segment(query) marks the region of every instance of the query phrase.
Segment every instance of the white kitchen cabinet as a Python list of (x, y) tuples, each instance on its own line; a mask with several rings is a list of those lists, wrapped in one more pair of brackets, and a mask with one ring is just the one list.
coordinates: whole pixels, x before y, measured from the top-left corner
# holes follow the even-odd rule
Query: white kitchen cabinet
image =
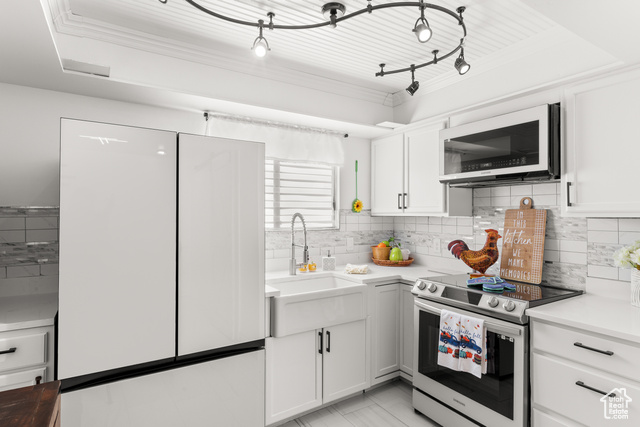
[(23, 387), (53, 380), (53, 363), (54, 359), (53, 348), (53, 327), (41, 327), (35, 328), (19, 329), (0, 333), (0, 391)]
[[(532, 349), (531, 364), (532, 420), (533, 426), (584, 425), (594, 426), (619, 425), (636, 425), (640, 415), (640, 404), (635, 397), (640, 395), (640, 368), (637, 363), (640, 353), (640, 345), (636, 342), (627, 341), (571, 327), (534, 320), (531, 324), (531, 337)], [(628, 416), (628, 420), (607, 419), (611, 414), (601, 399), (605, 394), (614, 392), (621, 400), (622, 407)]]
[(410, 128), (376, 140), (372, 141), (372, 215), (402, 216), (470, 216), (472, 207), (472, 194), (470, 189), (462, 188), (452, 188), (439, 182), (439, 131), (445, 126), (441, 123), (433, 124)]
[(404, 145), (403, 135), (399, 133), (372, 141), (372, 176), (371, 181), (372, 203), (372, 214), (377, 215), (397, 215), (402, 213), (402, 193), (404, 192), (403, 181)]
[(372, 334), (372, 384), (378, 384), (396, 376), (400, 368), (400, 323), (401, 319), (400, 310), (400, 290), (401, 284), (396, 283), (373, 286), (373, 293)]
[(563, 105), (566, 110), (563, 122), (564, 150), (562, 156), (564, 163), (563, 167), (561, 197), (561, 213), (566, 216), (611, 217), (636, 217), (640, 211), (640, 192), (630, 191), (627, 183), (635, 182), (637, 177), (636, 171), (640, 154), (640, 128), (637, 123), (640, 116), (640, 68), (635, 70), (609, 76), (571, 87), (566, 90)]
[(365, 389), (369, 386), (366, 363), (366, 319), (321, 329), (313, 330), (277, 338), (266, 339), (267, 364), (266, 379), (266, 424), (269, 425)]
[(413, 285), (409, 284), (401, 284), (401, 304), (400, 302), (401, 312), (400, 359), (401, 360), (400, 367), (401, 371), (406, 379), (412, 379), (413, 373), (413, 360), (414, 338), (414, 297), (411, 291)]
[(323, 403), (327, 403), (365, 389), (368, 385), (366, 367), (366, 320), (347, 323), (324, 329), (323, 376)]
[(322, 405), (322, 358), (320, 338), (323, 334), (323, 330), (312, 330), (278, 338), (267, 338), (265, 343), (266, 351), (266, 424), (268, 425)]

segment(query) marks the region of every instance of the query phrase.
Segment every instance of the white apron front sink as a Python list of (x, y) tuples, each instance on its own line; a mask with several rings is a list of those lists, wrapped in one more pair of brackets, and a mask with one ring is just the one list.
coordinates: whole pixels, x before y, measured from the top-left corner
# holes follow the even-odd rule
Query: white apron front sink
[(279, 290), (281, 295), (272, 298), (271, 307), (271, 318), (272, 336), (279, 337), (310, 330), (323, 328), (366, 318), (366, 295), (367, 285), (329, 276), (314, 277), (310, 272), (308, 276), (284, 279), (278, 282), (270, 282), (268, 285)]

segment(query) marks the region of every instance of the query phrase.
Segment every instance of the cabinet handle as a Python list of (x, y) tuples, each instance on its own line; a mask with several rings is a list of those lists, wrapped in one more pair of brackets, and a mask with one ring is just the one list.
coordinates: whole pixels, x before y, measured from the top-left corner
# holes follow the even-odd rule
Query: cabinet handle
[(575, 342), (574, 345), (574, 346), (579, 347), (585, 349), (603, 354), (610, 356), (614, 355), (614, 352), (610, 351), (606, 350), (608, 351), (597, 349), (592, 347), (586, 346), (579, 342)]
[(570, 195), (570, 190), (572, 183), (568, 181), (567, 181), (566, 185), (567, 199), (567, 205), (568, 207), (572, 206)]
[(600, 394), (614, 398), (616, 397), (616, 393), (608, 393), (595, 388), (591, 387), (587, 385), (583, 382), (578, 380), (575, 384), (579, 386), (595, 392)]
[(326, 351), (329, 352), (330, 352), (330, 331), (326, 331), (327, 337), (327, 344)]
[(8, 350), (6, 350), (0, 351), (0, 355), (3, 354), (15, 353), (17, 349), (16, 347), (13, 347)]
[(402, 209), (401, 202), (402, 197), (402, 193), (398, 193), (398, 209)]
[(407, 193), (403, 193), (403, 208), (406, 209), (407, 209), (407, 202), (406, 204)]
[(319, 344), (318, 353), (321, 354), (323, 353), (323, 336), (322, 332), (318, 332), (319, 340)]
[(35, 378), (36, 384), (37, 385), (39, 385), (40, 384), (42, 380), (42, 376), (38, 376)]

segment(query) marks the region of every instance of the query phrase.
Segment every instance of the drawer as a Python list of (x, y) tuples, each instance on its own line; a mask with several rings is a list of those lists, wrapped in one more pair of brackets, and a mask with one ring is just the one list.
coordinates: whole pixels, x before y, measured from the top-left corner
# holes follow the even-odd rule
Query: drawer
[(37, 365), (46, 364), (47, 339), (47, 332), (29, 333), (20, 330), (0, 334), (0, 354), (0, 369), (0, 373)]
[[(587, 367), (580, 366), (574, 363), (539, 354), (533, 354), (532, 361), (532, 397), (534, 407), (543, 407), (584, 425), (595, 426), (610, 426), (614, 424), (618, 426), (637, 425), (637, 420), (640, 420), (640, 385)], [(605, 393), (614, 392), (620, 399), (621, 410), (627, 411), (628, 419), (613, 419), (614, 414), (605, 407), (606, 402), (601, 401)], [(578, 380), (588, 387), (603, 391), (601, 393), (577, 385)], [(611, 418), (606, 420), (605, 414)]]
[(581, 425), (577, 423), (563, 419), (559, 416), (553, 416), (534, 408), (532, 411), (532, 427), (581, 427)]
[[(536, 321), (532, 325), (532, 345), (534, 351), (542, 351), (562, 357), (581, 364), (586, 365), (640, 382), (640, 346), (618, 340), (613, 338), (609, 339), (600, 335), (596, 336), (588, 333), (554, 326)], [(612, 355), (604, 354), (596, 350), (612, 352)], [(581, 345), (584, 347), (577, 346), (576, 343)]]
[(41, 382), (44, 382), (46, 378), (46, 367), (38, 368), (29, 370), (12, 373), (10, 374), (0, 375), (0, 391), (24, 387), (37, 384), (36, 379), (39, 375), (42, 379)]

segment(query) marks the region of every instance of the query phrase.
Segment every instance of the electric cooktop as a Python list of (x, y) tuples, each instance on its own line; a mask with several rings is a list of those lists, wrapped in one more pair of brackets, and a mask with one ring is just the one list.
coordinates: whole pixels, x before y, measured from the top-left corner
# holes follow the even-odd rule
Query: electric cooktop
[(503, 280), (495, 285), (493, 290), (484, 290), (482, 284), (470, 285), (466, 282), (470, 279), (470, 274), (459, 274), (422, 278), (417, 280), (412, 290), (413, 294), (420, 298), (436, 301), (443, 304), (461, 308), (520, 323), (526, 323), (528, 319), (525, 313), (526, 308), (533, 307), (580, 295), (583, 291), (550, 286), (544, 282), (538, 285), (508, 280)]

